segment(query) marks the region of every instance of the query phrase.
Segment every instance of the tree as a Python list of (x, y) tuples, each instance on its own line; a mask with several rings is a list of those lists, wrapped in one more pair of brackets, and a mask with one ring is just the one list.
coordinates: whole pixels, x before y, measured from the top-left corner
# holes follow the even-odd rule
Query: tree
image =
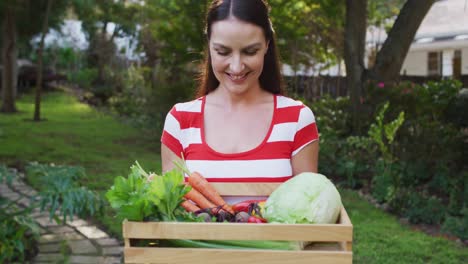
[(377, 52), (375, 63), (371, 68), (366, 69), (364, 62), (365, 41), (367, 26), (367, 14), (368, 0), (346, 0), (346, 13), (345, 36), (345, 60), (347, 76), (347, 85), (350, 90), (350, 95), (352, 103), (352, 121), (355, 132), (359, 132), (359, 125), (358, 114), (361, 108), (360, 101), (363, 95), (364, 83), (368, 80), (387, 82), (397, 80), (399, 76), (400, 69), (419, 26), (435, 0), (407, 0), (400, 11), (381, 49)]
[(38, 53), (38, 59), (37, 78), (36, 83), (35, 104), (35, 108), (33, 120), (36, 121), (41, 121), (40, 114), (40, 107), (41, 97), (42, 83), (43, 61), (43, 57), (44, 43), (45, 37), (48, 31), (49, 18), (53, 2), (53, 0), (47, 0), (47, 6), (44, 19), (41, 37)]
[[(108, 1), (110, 0), (94, 0), (92, 5), (82, 1), (76, 1), (74, 4), (74, 10), (83, 23), (83, 28), (87, 35), (88, 40), (90, 44), (88, 51), (88, 56), (90, 64), (97, 66), (98, 72), (97, 80), (95, 80), (96, 85), (105, 83), (105, 67), (110, 64), (116, 52), (116, 46), (114, 42), (116, 37), (131, 36), (136, 33), (136, 27), (138, 23), (138, 8), (140, 4), (136, 1), (120, 0)], [(112, 33), (108, 35), (108, 30), (111, 23), (115, 26)]]
[(1, 112), (12, 113), (17, 111), (15, 103), (17, 71), (16, 69), (17, 51), (17, 44), (16, 15), (15, 6), (8, 2), (4, 2), (0, 8), (3, 14), (2, 29), (2, 61), (3, 65), (2, 76), (2, 104), (0, 110)]
[[(8, 0), (4, 1), (0, 1), (0, 13), (3, 17), (2, 34), (2, 60), (3, 66), (2, 77), (2, 105), (0, 109), (3, 112), (16, 112), (15, 102), (17, 79), (17, 69), (18, 47), (30, 45), (30, 41), (33, 36), (41, 31), (41, 23), (44, 19), (45, 12), (37, 12), (37, 10), (45, 10), (46, 0)], [(66, 6), (72, 1), (78, 1), (85, 2), (89, 0), (64, 0), (56, 2), (51, 10), (48, 24), (52, 27), (59, 25), (62, 20)]]

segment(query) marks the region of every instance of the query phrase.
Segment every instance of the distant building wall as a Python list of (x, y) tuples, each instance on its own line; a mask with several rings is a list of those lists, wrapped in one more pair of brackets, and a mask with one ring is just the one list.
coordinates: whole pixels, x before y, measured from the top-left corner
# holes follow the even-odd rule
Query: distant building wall
[(413, 52), (409, 52), (406, 57), (402, 67), (401, 70), (401, 74), (403, 75), (422, 76), (426, 76), (427, 74), (427, 51), (415, 51)]

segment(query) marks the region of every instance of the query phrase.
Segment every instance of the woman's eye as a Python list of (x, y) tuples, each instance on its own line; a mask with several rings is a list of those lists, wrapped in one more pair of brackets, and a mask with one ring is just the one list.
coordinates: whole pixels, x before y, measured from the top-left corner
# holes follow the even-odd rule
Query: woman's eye
[(255, 55), (256, 54), (258, 50), (247, 50), (243, 52), (246, 53), (244, 54), (251, 56)]
[(217, 50), (217, 54), (221, 56), (226, 56), (230, 53), (227, 51), (223, 51)]

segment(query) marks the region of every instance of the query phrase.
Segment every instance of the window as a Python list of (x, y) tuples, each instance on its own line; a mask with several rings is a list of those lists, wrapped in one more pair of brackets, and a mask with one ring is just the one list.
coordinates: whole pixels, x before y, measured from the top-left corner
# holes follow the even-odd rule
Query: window
[(442, 52), (429, 52), (428, 55), (428, 75), (431, 76), (438, 76), (442, 75)]
[(461, 50), (455, 50), (452, 63), (453, 65), (453, 73), (452, 73), (454, 78), (459, 79), (461, 75), (461, 61), (462, 57)]

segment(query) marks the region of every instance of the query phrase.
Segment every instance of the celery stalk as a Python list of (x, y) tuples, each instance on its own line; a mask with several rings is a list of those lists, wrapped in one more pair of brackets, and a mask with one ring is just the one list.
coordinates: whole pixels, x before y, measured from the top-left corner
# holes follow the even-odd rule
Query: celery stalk
[(280, 241), (258, 240), (186, 240), (178, 239), (176, 240), (167, 240), (166, 242), (171, 246), (178, 247), (201, 248), (233, 249), (261, 249), (284, 250), (302, 250), (302, 243), (297, 241)]

